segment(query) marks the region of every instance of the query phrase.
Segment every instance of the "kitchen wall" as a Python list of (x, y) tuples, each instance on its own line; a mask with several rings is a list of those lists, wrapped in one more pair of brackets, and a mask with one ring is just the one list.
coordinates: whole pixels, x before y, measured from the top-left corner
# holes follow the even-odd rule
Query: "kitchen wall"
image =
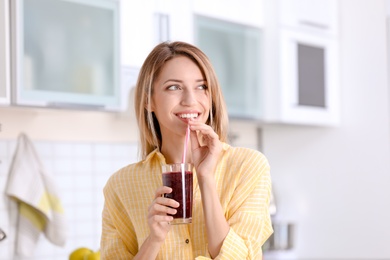
[[(99, 249), (101, 229), (101, 214), (104, 201), (102, 190), (109, 176), (121, 167), (137, 160), (137, 143), (123, 142), (124, 143), (104, 142), (46, 141), (34, 140), (34, 144), (48, 174), (54, 178), (65, 213), (68, 229), (68, 238), (65, 247), (54, 246), (42, 235), (39, 240), (32, 259), (68, 259), (69, 254), (78, 247), (87, 247), (95, 250)], [(16, 145), (16, 140), (0, 140), (0, 227), (7, 233), (7, 238), (0, 243), (0, 260), (7, 260), (13, 259), (15, 243), (17, 215), (16, 204), (3, 193), (7, 182), (8, 170), (11, 164)], [(25, 188), (29, 183), (20, 183)]]
[(266, 259), (390, 259), (390, 187), (390, 110), (387, 59), (387, 51), (384, 0), (341, 0), (340, 4), (341, 12), (340, 18), (341, 70), (341, 127), (327, 128), (289, 126), (267, 126), (263, 128), (264, 151), (270, 161), (275, 194), (278, 207), (277, 220), (295, 223), (295, 245), (292, 251), (266, 254)]

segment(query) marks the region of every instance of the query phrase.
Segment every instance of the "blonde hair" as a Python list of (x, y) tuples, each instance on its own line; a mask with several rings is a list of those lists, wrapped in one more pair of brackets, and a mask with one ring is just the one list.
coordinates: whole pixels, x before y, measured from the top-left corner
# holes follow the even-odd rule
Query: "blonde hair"
[(150, 101), (153, 94), (153, 85), (156, 78), (157, 78), (165, 63), (175, 57), (181, 55), (188, 57), (198, 65), (206, 81), (210, 98), (210, 114), (206, 124), (210, 125), (217, 134), (222, 142), (227, 142), (228, 123), (228, 119), (226, 107), (221, 89), (215, 72), (211, 63), (206, 55), (198, 48), (190, 44), (183, 42), (164, 42), (157, 45), (151, 52), (146, 59), (140, 70), (135, 91), (135, 111), (138, 124), (141, 144), (140, 150), (142, 159), (146, 158), (148, 154), (157, 148), (161, 149), (162, 138), (158, 121), (150, 107)]

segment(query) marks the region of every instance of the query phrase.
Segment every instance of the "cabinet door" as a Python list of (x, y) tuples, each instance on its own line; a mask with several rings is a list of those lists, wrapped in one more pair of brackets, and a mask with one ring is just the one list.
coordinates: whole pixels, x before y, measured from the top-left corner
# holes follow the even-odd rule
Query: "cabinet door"
[(338, 32), (338, 0), (279, 0), (281, 24), (291, 29), (293, 28), (319, 32), (331, 35), (336, 35)]
[(140, 68), (142, 65), (146, 57), (157, 42), (155, 35), (155, 23), (156, 5), (155, 1), (143, 1), (142, 3), (139, 1), (121, 1), (121, 6), (120, 10), (121, 16), (120, 20), (121, 34), (121, 61), (123, 65)]
[(249, 25), (257, 27), (263, 27), (264, 23), (263, 12), (264, 12), (263, 1), (255, 0), (231, 0), (227, 1), (221, 0), (215, 0), (211, 1), (207, 0), (193, 0), (193, 6), (195, 14), (237, 23)]
[(144, 2), (136, 1), (121, 1), (121, 26), (122, 64), (134, 67), (141, 67), (145, 59), (152, 49), (159, 43), (165, 41), (185, 41), (190, 43), (194, 43), (193, 36), (194, 31), (193, 26), (192, 10), (190, 0), (153, 0)]
[(193, 11), (192, 6), (190, 0), (172, 0), (168, 1), (164, 0), (156, 0), (155, 23), (155, 36), (158, 42), (165, 41), (184, 41), (190, 43), (194, 43)]
[(119, 7), (117, 1), (105, 0), (15, 0), (13, 3), (13, 30), (15, 50), (13, 57), (15, 73), (14, 81), (17, 92), (15, 98), (15, 103), (24, 105), (52, 106), (101, 109), (120, 109), (120, 81), (119, 74), (120, 70), (119, 49)]
[(262, 113), (262, 102), (261, 98), (262, 80), (261, 54), (262, 50), (262, 32), (260, 29), (243, 25), (205, 17), (201, 16), (196, 16), (195, 20), (196, 36), (196, 43), (206, 54), (210, 59), (216, 71), (225, 99), (230, 117), (243, 118), (260, 118)]
[(10, 52), (9, 23), (9, 8), (7, 0), (0, 0), (0, 104), (10, 104)]
[(317, 125), (337, 125), (339, 122), (339, 74), (338, 48), (337, 41), (328, 37), (319, 37), (302, 33), (285, 30), (281, 30), (281, 49), (280, 54), (281, 73), (280, 77), (281, 81), (281, 121), (286, 122), (293, 123)]

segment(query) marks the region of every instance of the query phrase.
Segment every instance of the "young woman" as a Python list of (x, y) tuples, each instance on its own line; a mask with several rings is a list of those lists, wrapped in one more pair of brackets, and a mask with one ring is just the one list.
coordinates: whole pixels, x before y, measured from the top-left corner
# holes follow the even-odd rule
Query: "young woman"
[[(142, 160), (121, 169), (109, 179), (104, 190), (105, 200), (101, 246), (102, 259), (248, 259), (262, 259), (262, 245), (272, 233), (272, 227), (268, 210), (271, 187), (268, 161), (260, 152), (245, 148), (234, 148), (226, 143), (228, 122), (226, 109), (221, 90), (215, 73), (209, 60), (204, 53), (195, 46), (182, 42), (160, 43), (154, 48), (145, 61), (140, 71), (135, 94), (135, 106), (140, 135)], [(186, 161), (194, 165), (194, 187), (192, 224), (170, 225), (173, 217), (167, 214), (175, 214), (179, 203), (163, 196), (173, 190), (162, 185), (161, 164), (182, 162), (182, 157), (187, 125), (190, 125), (190, 138)]]

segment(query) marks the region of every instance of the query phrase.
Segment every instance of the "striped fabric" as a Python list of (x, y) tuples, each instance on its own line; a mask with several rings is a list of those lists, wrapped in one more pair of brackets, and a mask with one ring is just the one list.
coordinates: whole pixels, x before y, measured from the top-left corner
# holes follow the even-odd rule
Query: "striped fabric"
[[(266, 240), (273, 232), (268, 210), (271, 188), (268, 160), (260, 152), (245, 148), (234, 148), (224, 143), (224, 151), (216, 172), (217, 188), (221, 204), (230, 227), (230, 231), (224, 241), (220, 253), (216, 259), (262, 259), (262, 252), (261, 247)], [(101, 253), (102, 259), (132, 259), (149, 234), (149, 228), (147, 222), (148, 208), (154, 198), (155, 190), (162, 185), (161, 166), (165, 162), (165, 158), (158, 151), (154, 151), (143, 161), (124, 167), (113, 175), (108, 181), (104, 189), (105, 200), (101, 245)], [(194, 199), (192, 224), (184, 225), (173, 225), (156, 259), (178, 260), (195, 259), (210, 259), (207, 248), (207, 238), (200, 193), (195, 173), (194, 176)]]
[(18, 137), (18, 143), (9, 172), (9, 176), (5, 193), (12, 199), (18, 203), (18, 217), (16, 235), (16, 246), (15, 251), (18, 256), (25, 257), (29, 257), (34, 255), (34, 251), (38, 246), (40, 235), (43, 233), (50, 242), (59, 246), (64, 246), (67, 238), (67, 227), (64, 212), (55, 181), (53, 177), (47, 173), (36, 151), (33, 143), (26, 134), (22, 133)]

